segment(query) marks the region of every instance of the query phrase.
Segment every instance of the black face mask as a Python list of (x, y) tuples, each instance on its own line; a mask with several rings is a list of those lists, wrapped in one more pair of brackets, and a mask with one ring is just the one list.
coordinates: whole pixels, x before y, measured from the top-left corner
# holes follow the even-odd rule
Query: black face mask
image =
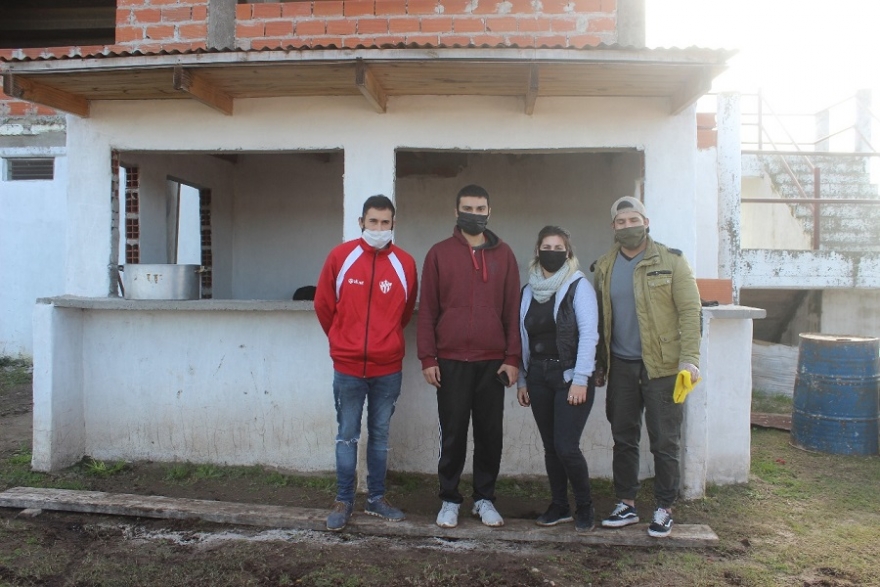
[(551, 273), (556, 273), (566, 262), (568, 255), (567, 251), (543, 250), (539, 250), (538, 255), (540, 264), (542, 268)]
[(476, 236), (481, 234), (485, 231), (488, 221), (488, 215), (473, 214), (459, 211), (456, 224), (462, 231), (472, 236)]

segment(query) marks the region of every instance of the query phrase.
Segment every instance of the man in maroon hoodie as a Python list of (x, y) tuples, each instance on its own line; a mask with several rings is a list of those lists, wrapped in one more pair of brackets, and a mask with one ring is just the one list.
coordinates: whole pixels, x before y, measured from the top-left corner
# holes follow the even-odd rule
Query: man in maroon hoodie
[(439, 527), (455, 527), (463, 498), (458, 488), (466, 457), (469, 421), (473, 420), (474, 433), (473, 484), (474, 513), (488, 526), (503, 526), (503, 519), (493, 505), (502, 451), (504, 388), (516, 383), (521, 352), (518, 309), (520, 297), (519, 271), (512, 249), (486, 227), (490, 213), (488, 192), (480, 186), (468, 185), (458, 192), (455, 211), (457, 224), (451, 237), (434, 245), (427, 254), (423, 268), (417, 335), (418, 354), (426, 381), (436, 387), (440, 426), (439, 495), (443, 503), (436, 522)]
[(328, 337), (334, 368), (333, 388), (338, 426), (336, 441), (337, 497), (326, 524), (329, 530), (338, 531), (345, 527), (353, 511), (358, 442), (360, 437), (362, 412), (366, 400), (368, 413), (367, 477), (368, 493), (365, 512), (393, 522), (405, 519), (403, 512), (389, 504), (384, 496), (390, 420), (401, 390), (402, 368), (405, 346), (403, 329), (412, 317), (417, 293), (417, 273), (414, 258), (391, 242), (395, 210), (393, 203), (386, 196), (376, 195), (367, 199), (363, 207), (363, 215), (359, 220), (363, 236), (335, 247), (328, 256), (317, 283), (314, 304), (318, 319)]

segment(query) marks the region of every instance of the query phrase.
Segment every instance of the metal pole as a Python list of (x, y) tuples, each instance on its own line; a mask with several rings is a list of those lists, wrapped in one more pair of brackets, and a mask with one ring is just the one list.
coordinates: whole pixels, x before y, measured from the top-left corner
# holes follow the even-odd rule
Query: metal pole
[(813, 250), (819, 250), (820, 246), (821, 205), (819, 201), (821, 195), (820, 184), (821, 175), (819, 167), (815, 167), (813, 171), (814, 191), (814, 197), (816, 200), (813, 205), (813, 229), (812, 242)]

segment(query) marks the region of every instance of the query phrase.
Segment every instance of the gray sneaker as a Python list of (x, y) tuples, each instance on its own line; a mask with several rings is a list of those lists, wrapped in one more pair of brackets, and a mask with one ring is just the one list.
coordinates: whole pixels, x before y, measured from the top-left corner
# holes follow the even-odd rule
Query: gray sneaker
[(341, 531), (347, 524), (353, 512), (353, 504), (339, 501), (335, 501), (326, 522), (327, 529), (331, 531)]
[(388, 521), (397, 522), (405, 519), (405, 514), (399, 509), (392, 506), (383, 496), (374, 500), (368, 499), (365, 506), (365, 513), (376, 516)]
[(458, 519), (460, 504), (444, 501), (437, 516), (436, 525), (442, 528), (455, 528), (458, 524)]
[(472, 512), (473, 515), (480, 517), (484, 525), (492, 527), (499, 527), (504, 525), (504, 520), (495, 508), (493, 503), (488, 500), (485, 499), (475, 502)]

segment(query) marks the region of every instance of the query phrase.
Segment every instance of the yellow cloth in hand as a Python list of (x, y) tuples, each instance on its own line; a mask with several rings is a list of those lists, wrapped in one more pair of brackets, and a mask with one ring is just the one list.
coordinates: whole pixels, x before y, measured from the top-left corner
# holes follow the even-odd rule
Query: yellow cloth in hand
[(686, 370), (682, 370), (677, 374), (673, 397), (674, 402), (679, 404), (684, 402), (688, 394), (692, 391), (695, 386), (702, 378), (698, 378), (696, 381), (692, 381), (691, 373)]

